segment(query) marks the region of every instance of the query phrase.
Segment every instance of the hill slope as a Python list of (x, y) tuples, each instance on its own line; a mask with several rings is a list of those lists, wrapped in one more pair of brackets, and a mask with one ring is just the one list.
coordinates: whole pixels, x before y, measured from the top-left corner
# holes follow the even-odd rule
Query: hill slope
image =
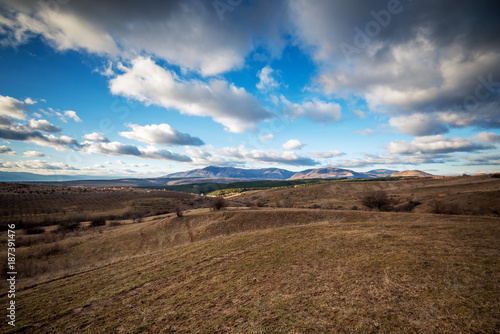
[(424, 172), (417, 170), (405, 170), (407, 171), (402, 171), (393, 173), (389, 176), (393, 177), (433, 177), (434, 175)]
[[(138, 224), (142, 231), (133, 243), (134, 257), (20, 290), (15, 295), (21, 307), (15, 330), (33, 333), (58, 332), (133, 333), (174, 332), (220, 332), (239, 333), (262, 332), (435, 332), (494, 332), (500, 327), (499, 282), (500, 223), (493, 218), (476, 218), (472, 224), (465, 217), (359, 212), (309, 211), (277, 211), (218, 212), (162, 222)], [(121, 232), (131, 234), (133, 226), (124, 226), (93, 237), (91, 248), (102, 256), (117, 250), (109, 249), (111, 235), (116, 241), (127, 237)], [(173, 241), (184, 225), (184, 234), (196, 242), (181, 247), (165, 248), (158, 240)], [(196, 236), (206, 235), (229, 234), (247, 229), (270, 228), (199, 242)], [(0, 326), (2, 333), (11, 330), (4, 320)], [(148, 247), (148, 252), (137, 252), (141, 244)], [(89, 250), (89, 245), (77, 244), (73, 246)], [(67, 256), (79, 255), (75, 247)], [(305, 222), (310, 225), (285, 226)], [(170, 230), (172, 223), (179, 228)]]

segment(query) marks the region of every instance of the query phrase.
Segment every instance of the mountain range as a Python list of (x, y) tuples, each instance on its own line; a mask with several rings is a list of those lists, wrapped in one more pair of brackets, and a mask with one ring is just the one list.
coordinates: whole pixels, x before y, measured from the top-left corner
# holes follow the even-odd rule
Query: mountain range
[(276, 168), (246, 169), (231, 167), (220, 167), (210, 166), (200, 169), (195, 169), (182, 172), (172, 173), (161, 177), (140, 179), (138, 178), (121, 178), (111, 179), (105, 177), (93, 176), (44, 175), (20, 172), (16, 173), (6, 172), (0, 172), (0, 182), (38, 182), (58, 184), (98, 186), (100, 185), (113, 186), (158, 186), (182, 184), (205, 182), (213, 182), (226, 183), (240, 181), (278, 180), (314, 179), (318, 178), (333, 179), (337, 178), (360, 179), (394, 176), (407, 177), (430, 177), (434, 175), (415, 170), (411, 171), (399, 171), (383, 169), (377, 169), (366, 172), (357, 172), (352, 170), (332, 167), (309, 169), (297, 172)]
[[(315, 169), (309, 169), (302, 171), (294, 172), (284, 169), (273, 168), (253, 169), (245, 169), (230, 167), (218, 167), (211, 166), (200, 169), (196, 169), (188, 171), (169, 174), (163, 177), (168, 178), (179, 178), (183, 179), (190, 178), (225, 178), (251, 180), (289, 180), (300, 179), (329, 178), (347, 178), (351, 179), (372, 178), (395, 176), (413, 176), (428, 177), (433, 175), (419, 171), (409, 171), (401, 172), (394, 170), (381, 169), (371, 170), (367, 172), (357, 172), (352, 170), (332, 167), (319, 168)], [(394, 175), (398, 173), (406, 173), (406, 175)]]

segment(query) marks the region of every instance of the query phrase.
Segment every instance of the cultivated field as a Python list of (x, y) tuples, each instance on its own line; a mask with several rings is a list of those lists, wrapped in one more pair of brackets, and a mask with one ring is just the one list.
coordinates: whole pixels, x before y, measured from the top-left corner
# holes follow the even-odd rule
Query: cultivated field
[[(500, 217), (494, 210), (499, 210), (499, 179), (487, 176), (432, 180), (433, 179), (320, 184), (303, 187), (256, 191), (232, 197), (229, 207), (221, 211), (210, 210), (211, 198), (177, 194), (163, 197), (170, 192), (123, 191), (125, 200), (113, 202), (109, 189), (42, 188), (48, 198), (59, 191), (78, 198), (93, 194), (99, 201), (82, 200), (79, 205), (84, 214), (99, 216), (118, 209), (125, 203), (130, 211), (132, 200), (149, 210), (148, 199), (167, 206), (166, 212), (137, 220), (124, 218), (93, 225), (90, 221), (72, 230), (49, 224), (35, 234), (20, 229), (16, 235), (16, 263), (18, 274), (16, 297), (17, 313), (14, 331), (5, 321), (1, 323), (0, 332), (55, 333), (154, 333), (159, 332), (304, 333), (308, 332), (383, 333), (421, 332), (432, 333), (492, 333), (500, 331)], [(373, 190), (385, 190), (391, 200), (391, 212), (369, 211), (362, 206), (361, 195)], [(464, 210), (462, 215), (426, 213), (437, 201), (450, 208), (476, 205), (475, 211)], [(397, 207), (409, 200), (421, 202), (411, 212), (398, 212)], [(8, 193), (33, 196), (35, 188), (13, 187)], [(32, 224), (48, 213), (22, 213), (21, 218), (33, 219)], [(1, 291), (2, 307), (7, 308), (6, 281), (2, 279)], [(6, 238), (2, 234), (0, 255), (6, 260)], [(104, 198), (110, 198), (106, 207), (99, 208), (98, 203)], [(180, 212), (174, 208), (180, 203), (186, 205)], [(280, 202), (291, 201), (291, 207)]]

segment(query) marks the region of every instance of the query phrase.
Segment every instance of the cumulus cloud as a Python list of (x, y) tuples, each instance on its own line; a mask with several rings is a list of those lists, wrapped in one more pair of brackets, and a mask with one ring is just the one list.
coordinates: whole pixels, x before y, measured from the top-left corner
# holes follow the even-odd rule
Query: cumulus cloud
[(324, 159), (336, 157), (341, 156), (346, 154), (337, 150), (333, 150), (331, 151), (327, 151), (323, 152), (317, 151), (311, 151), (310, 154), (312, 154), (314, 157)]
[(124, 68), (125, 72), (110, 81), (111, 92), (116, 95), (121, 95), (138, 100), (147, 104), (153, 104), (161, 106), (167, 109), (174, 108), (184, 114), (198, 116), (210, 116), (214, 121), (223, 125), (230, 132), (242, 133), (249, 129), (255, 129), (256, 123), (272, 117), (270, 113), (263, 108), (255, 97), (250, 94), (243, 88), (239, 88), (223, 80), (215, 79), (211, 80), (207, 83), (197, 80), (185, 81), (178, 78), (176, 74), (157, 65), (149, 58), (140, 57), (133, 60), (131, 68)]
[(50, 133), (54, 133), (61, 132), (62, 128), (61, 127), (57, 127), (52, 124), (48, 121), (43, 119), (39, 120), (37, 120), (31, 119), (29, 123), (29, 127), (40, 130), (44, 132)]
[(499, 143), (500, 141), (500, 135), (490, 132), (482, 132), (474, 136), (474, 140), (475, 139), (482, 142), (489, 143)]
[(299, 140), (295, 139), (290, 139), (281, 146), (286, 150), (292, 150), (301, 149), (304, 145)]
[(30, 105), (36, 104), (38, 102), (34, 100), (29, 97), (27, 97), (26, 99), (25, 97), (24, 103)]
[(272, 56), (279, 55), (284, 46), (282, 34), (282, 27), (287, 20), (285, 5), (279, 2), (257, 2), (251, 6), (241, 5), (236, 10), (226, 13), (222, 20), (212, 1), (179, 0), (167, 1), (152, 1), (146, 6), (140, 3), (90, 0), (83, 3), (76, 1), (65, 2), (63, 6), (56, 3), (47, 6), (45, 2), (34, 3), (29, 0), (5, 0), (5, 6), (10, 10), (4, 12), (0, 23), (9, 33), (10, 42), (23, 43), (33, 36), (41, 35), (59, 50), (86, 50), (90, 52), (112, 56), (118, 55), (151, 54), (183, 68), (198, 71), (205, 76), (218, 74), (243, 66), (246, 55), (258, 46), (263, 47), (266, 53)]
[[(426, 113), (443, 112), (465, 120), (473, 113), (473, 121), (462, 123), (450, 119), (450, 126), (499, 127), (500, 111), (498, 99), (500, 94), (500, 69), (497, 65), (500, 61), (500, 22), (495, 18), (496, 2), (484, 1), (479, 4), (464, 0), (455, 1), (447, 0), (438, 2), (427, 0), (415, 2), (400, 2), (391, 15), (388, 10), (388, 2), (384, 0), (366, 2), (316, 1), (296, 0), (290, 2), (290, 11), (296, 30), (298, 43), (311, 54), (319, 68), (316, 83), (323, 92), (348, 99), (364, 99), (371, 110), (396, 116), (414, 113)], [(401, 118), (393, 120), (394, 126), (406, 133), (416, 133), (423, 135), (446, 133), (448, 121), (435, 115), (426, 119), (420, 115), (410, 120), (412, 124), (405, 127)], [(385, 11), (390, 17), (380, 18), (381, 11)]]
[(24, 157), (44, 157), (45, 155), (44, 153), (36, 151), (25, 151), (23, 154)]
[(431, 135), (435, 135), (445, 133), (449, 131), (445, 123), (429, 114), (416, 113), (414, 114), (394, 117), (389, 120), (389, 124), (400, 132), (409, 135), (426, 136)]
[(443, 156), (435, 154), (428, 154), (416, 153), (408, 156), (388, 155), (382, 155), (370, 154), (364, 153), (362, 158), (356, 158), (340, 160), (336, 162), (336, 165), (341, 166), (345, 168), (358, 168), (374, 166), (381, 165), (415, 165), (435, 163), (444, 163), (445, 161)]
[(274, 70), (268, 65), (258, 72), (257, 76), (259, 79), (259, 81), (256, 86), (259, 90), (263, 91), (267, 91), (275, 89), (279, 87), (279, 83), (277, 82), (273, 76), (273, 74)]
[(308, 118), (316, 122), (323, 123), (327, 123), (336, 122), (340, 120), (342, 115), (341, 111), (341, 107), (338, 103), (332, 102), (326, 102), (319, 100), (315, 99), (311, 101), (307, 101), (300, 104), (293, 103), (289, 101), (283, 96), (281, 96), (281, 101), (285, 107), (289, 116), (293, 118), (297, 117), (301, 117)]
[(290, 151), (280, 152), (271, 150), (267, 151), (261, 150), (253, 150), (246, 153), (245, 156), (246, 158), (256, 162), (278, 165), (281, 164), (295, 166), (314, 166), (320, 163), (310, 158), (298, 155), (294, 152)]
[(10, 169), (14, 169), (23, 171), (24, 170), (28, 171), (33, 170), (39, 171), (56, 170), (63, 170), (67, 171), (72, 170), (79, 170), (65, 163), (60, 162), (54, 163), (50, 163), (46, 161), (40, 160), (30, 160), (28, 161), (17, 161), (13, 162), (9, 161), (2, 164), (2, 168)]
[(15, 119), (24, 120), (26, 116), (25, 112), (27, 109), (23, 102), (11, 97), (7, 96), (0, 96), (0, 117), (5, 118), (11, 118)]
[(0, 154), (3, 154), (16, 155), (16, 152), (9, 148), (10, 147), (5, 146), (1, 145), (3, 146), (0, 146)]
[(25, 141), (35, 143), (39, 145), (45, 146), (49, 146), (59, 150), (64, 150), (70, 148), (78, 148), (79, 146), (78, 142), (73, 138), (64, 135), (59, 137), (52, 135), (53, 134), (47, 135), (40, 132), (41, 131), (34, 130), (26, 126), (18, 125), (17, 124), (9, 127), (0, 127), (0, 138), (11, 140)]
[(268, 141), (274, 139), (274, 135), (272, 134), (266, 134), (268, 135), (264, 135), (257, 137), (260, 139), (258, 140), (264, 141)]
[(109, 139), (96, 132), (92, 132), (94, 133), (87, 134), (83, 136), (83, 139), (87, 141), (105, 142), (109, 142)]
[(234, 147), (215, 148), (209, 145), (202, 148), (186, 148), (186, 152), (192, 157), (195, 164), (202, 165), (233, 166), (244, 165), (248, 162), (262, 163), (276, 165), (305, 166), (314, 166), (320, 163), (306, 156), (299, 155), (292, 151), (286, 151), (282, 152), (274, 150), (248, 150), (245, 146)]
[(476, 157), (466, 157), (469, 162), (465, 163), (466, 166), (483, 165), (500, 165), (500, 154), (496, 154), (492, 155), (484, 155)]
[(437, 154), (443, 153), (464, 152), (474, 152), (494, 148), (494, 146), (475, 142), (472, 140), (458, 137), (452, 138), (447, 138), (441, 135), (433, 135), (435, 136), (416, 137), (411, 142), (405, 141), (394, 141), (389, 143), (387, 147), (388, 151), (394, 154), (401, 154), (406, 155), (418, 153)]
[(64, 112), (64, 116), (71, 118), (73, 121), (78, 122), (82, 122), (82, 121), (78, 116), (75, 111), (69, 110), (65, 111)]
[(141, 126), (134, 124), (127, 124), (133, 130), (129, 132), (120, 132), (119, 134), (125, 138), (132, 139), (142, 142), (152, 144), (179, 145), (185, 145), (200, 146), (206, 144), (200, 139), (192, 136), (186, 133), (181, 133), (173, 128), (168, 124), (162, 123), (164, 124), (156, 124)]
[(185, 155), (177, 154), (165, 149), (160, 149), (149, 145), (147, 148), (140, 148), (134, 145), (125, 144), (118, 142), (104, 142), (86, 141), (81, 144), (83, 152), (90, 154), (99, 154), (119, 156), (132, 156), (149, 159), (171, 160), (181, 162), (188, 162), (192, 161), (191, 158)]

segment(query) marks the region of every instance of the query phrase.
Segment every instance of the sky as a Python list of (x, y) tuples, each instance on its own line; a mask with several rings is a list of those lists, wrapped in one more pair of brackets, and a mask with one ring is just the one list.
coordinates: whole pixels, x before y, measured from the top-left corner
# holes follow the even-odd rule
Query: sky
[(417, 169), (440, 176), (500, 172), (500, 33), (499, 6), (496, 1), (442, 0), (315, 0), (206, 0), (138, 1), (80, 0), (0, 0), (0, 171), (119, 177), (154, 177), (207, 166), (227, 166), (243, 168), (283, 168), (294, 171), (325, 167), (349, 168), (360, 172), (376, 169), (408, 170)]

